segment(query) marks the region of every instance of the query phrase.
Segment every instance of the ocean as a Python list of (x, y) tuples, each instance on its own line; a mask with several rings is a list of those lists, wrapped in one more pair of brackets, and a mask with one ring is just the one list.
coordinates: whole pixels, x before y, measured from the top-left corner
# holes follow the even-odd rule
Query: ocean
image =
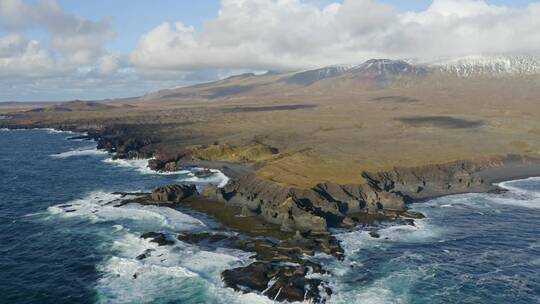
[[(115, 208), (109, 203), (120, 197), (113, 192), (141, 192), (166, 183), (193, 182), (202, 187), (207, 183), (224, 184), (227, 178), (220, 173), (207, 180), (195, 178), (189, 170), (164, 175), (145, 169), (145, 160), (112, 160), (111, 155), (95, 149), (95, 142), (67, 140), (72, 134), (50, 130), (0, 130), (0, 137), (0, 266), (0, 303), (273, 303), (268, 298), (254, 294), (240, 294), (222, 286), (220, 274), (223, 270), (244, 265), (250, 262), (249, 253), (226, 248), (208, 249), (176, 241), (174, 246), (158, 246), (139, 237), (144, 232), (155, 231), (173, 235), (178, 232), (223, 231), (223, 227), (208, 216), (189, 210), (131, 204)], [(509, 192), (502, 194), (467, 194), (444, 197), (411, 205), (412, 209), (426, 214), (426, 219), (416, 221), (416, 226), (398, 226), (382, 223), (377, 227), (333, 231), (344, 247), (346, 258), (341, 262), (319, 253), (314, 259), (323, 263), (331, 273), (324, 276), (334, 291), (329, 303), (540, 303), (540, 178), (501, 183)], [(155, 250), (151, 257), (140, 261), (135, 258), (148, 249)], [(382, 237), (374, 238), (367, 233), (375, 229)]]

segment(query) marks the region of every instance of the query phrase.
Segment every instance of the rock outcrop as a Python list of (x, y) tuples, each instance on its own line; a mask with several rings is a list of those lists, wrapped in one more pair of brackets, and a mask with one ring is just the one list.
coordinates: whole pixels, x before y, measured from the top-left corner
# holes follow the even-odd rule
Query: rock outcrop
[(388, 171), (372, 173), (366, 171), (362, 174), (372, 188), (386, 192), (397, 193), (402, 196), (417, 200), (446, 195), (469, 192), (487, 192), (497, 188), (491, 184), (492, 180), (487, 180), (482, 173), (489, 169), (500, 168), (509, 168), (513, 166), (525, 166), (528, 164), (536, 164), (540, 163), (540, 159), (531, 157), (516, 155), (505, 155), (507, 156), (494, 157), (471, 161), (457, 161), (444, 164), (432, 165), (411, 168), (397, 167)]
[(130, 128), (115, 127), (113, 128), (106, 128), (97, 132), (89, 132), (89, 136), (97, 141), (97, 149), (103, 149), (114, 154), (114, 158), (123, 159), (143, 159), (152, 157), (152, 151), (146, 148), (158, 142), (158, 140), (153, 138), (142, 138), (139, 136), (134, 136), (130, 134), (135, 131)]
[(279, 241), (261, 238), (249, 238), (239, 235), (216, 233), (201, 233), (197, 234), (183, 233), (176, 237), (183, 242), (211, 248), (232, 248), (253, 253), (254, 262), (249, 265), (223, 271), (222, 278), (225, 285), (239, 292), (256, 292), (275, 300), (292, 302), (309, 301), (313, 303), (324, 303), (333, 292), (322, 279), (306, 276), (310, 274), (323, 274), (327, 273), (320, 265), (309, 260), (306, 256), (313, 256), (317, 250), (342, 259), (343, 251), (336, 240), (330, 236), (323, 238), (308, 236), (304, 237), (299, 234), (288, 240)]
[(252, 173), (230, 181), (224, 188), (220, 189), (210, 186), (202, 195), (209, 199), (243, 207), (243, 214), (259, 214), (267, 221), (281, 226), (283, 231), (324, 232), (330, 227), (336, 227), (351, 226), (351, 216), (358, 214), (371, 214), (384, 213), (389, 211), (396, 212), (405, 212), (405, 198), (399, 195), (366, 185), (351, 185), (345, 186), (334, 184), (322, 184), (310, 189), (301, 189), (285, 186), (269, 181), (258, 178), (256, 174)]
[(179, 203), (183, 200), (193, 196), (197, 194), (197, 190), (195, 185), (181, 184), (172, 184), (170, 185), (166, 185), (155, 188), (152, 192), (151, 197), (153, 201), (161, 203)]

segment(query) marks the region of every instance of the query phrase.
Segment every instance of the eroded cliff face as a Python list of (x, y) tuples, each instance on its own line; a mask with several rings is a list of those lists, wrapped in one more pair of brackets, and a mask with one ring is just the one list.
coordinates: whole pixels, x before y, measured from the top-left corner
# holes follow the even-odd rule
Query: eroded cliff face
[[(438, 196), (470, 192), (484, 192), (497, 189), (492, 183), (494, 178), (481, 173), (491, 169), (502, 168), (510, 169), (513, 167), (532, 167), (540, 164), (540, 158), (518, 155), (506, 155), (473, 160), (457, 161), (444, 164), (429, 165), (418, 167), (409, 168), (397, 167), (388, 171), (372, 173), (365, 171), (362, 175), (372, 187), (381, 191), (388, 191), (415, 200), (425, 199)], [(504, 175), (503, 173), (502, 178), (511, 178), (510, 174)]]
[(233, 205), (242, 206), (244, 215), (260, 215), (269, 222), (279, 225), (283, 231), (299, 231), (324, 232), (331, 227), (347, 227), (354, 226), (359, 220), (357, 216), (363, 214), (380, 214), (402, 212), (406, 210), (406, 199), (397, 194), (374, 188), (369, 184), (344, 186), (335, 184), (321, 184), (311, 189), (300, 189), (286, 186), (270, 181), (261, 179), (255, 173), (251, 173), (231, 181), (223, 188), (209, 187), (202, 195), (210, 199)]
[(202, 194), (207, 198), (229, 204), (242, 206), (244, 215), (261, 215), (266, 221), (279, 225), (283, 231), (302, 231), (323, 232), (332, 227), (351, 227), (361, 222), (362, 215), (378, 215), (392, 219), (406, 211), (408, 202), (445, 195), (470, 192), (485, 192), (497, 189), (482, 173), (489, 169), (517, 166), (531, 166), (540, 164), (540, 158), (516, 155), (508, 155), (482, 159), (474, 161), (458, 161), (442, 164), (410, 168), (395, 168), (389, 171), (374, 173), (365, 172), (361, 174), (369, 183), (356, 185), (342, 185), (330, 183), (320, 184), (311, 189), (300, 189), (286, 186), (267, 180), (262, 179), (253, 173), (231, 180), (222, 190), (211, 186)]

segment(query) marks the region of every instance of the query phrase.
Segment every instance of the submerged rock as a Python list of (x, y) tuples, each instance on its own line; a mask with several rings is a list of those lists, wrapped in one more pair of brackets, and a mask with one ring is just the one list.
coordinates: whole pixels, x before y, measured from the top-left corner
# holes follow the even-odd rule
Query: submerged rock
[(381, 236), (378, 232), (372, 231), (368, 233), (370, 234), (369, 235), (373, 238), (380, 238)]
[(424, 216), (422, 213), (409, 210), (401, 214), (402, 217), (414, 219), (421, 219), (425, 218), (425, 214)]
[(145, 252), (141, 254), (136, 257), (137, 260), (142, 260), (148, 258), (151, 254), (152, 251), (154, 251), (154, 249), (148, 249), (144, 251)]
[(175, 242), (173, 240), (169, 240), (166, 236), (166, 235), (162, 233), (152, 232), (148, 232), (141, 235), (141, 238), (146, 239), (150, 239), (150, 243), (151, 242), (157, 243), (159, 246), (163, 246), (174, 245)]

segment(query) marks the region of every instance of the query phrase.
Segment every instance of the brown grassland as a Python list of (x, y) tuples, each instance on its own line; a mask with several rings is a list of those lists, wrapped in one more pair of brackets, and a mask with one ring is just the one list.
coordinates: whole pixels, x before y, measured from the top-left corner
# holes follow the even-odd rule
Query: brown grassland
[[(0, 105), (0, 112), (13, 116), (9, 123), (21, 125), (57, 126), (76, 125), (83, 128), (97, 128), (114, 125), (138, 125), (141, 134), (154, 136), (160, 139), (154, 150), (172, 152), (196, 145), (199, 159), (255, 163), (257, 175), (276, 182), (297, 187), (311, 187), (318, 183), (328, 181), (342, 184), (363, 183), (361, 172), (384, 170), (396, 166), (414, 166), (513, 153), (537, 156), (540, 150), (540, 76), (458, 78), (447, 74), (432, 73), (422, 76), (404, 77), (382, 84), (371, 79), (344, 77), (326, 79), (307, 85), (293, 85), (281, 80), (284, 75), (252, 76), (239, 77), (191, 88), (162, 91), (138, 99), (103, 101), (93, 104), (31, 106), (43, 108), (29, 112), (29, 105)], [(280, 153), (272, 154), (267, 147), (276, 148)], [(104, 103), (115, 107), (102, 107)]]

